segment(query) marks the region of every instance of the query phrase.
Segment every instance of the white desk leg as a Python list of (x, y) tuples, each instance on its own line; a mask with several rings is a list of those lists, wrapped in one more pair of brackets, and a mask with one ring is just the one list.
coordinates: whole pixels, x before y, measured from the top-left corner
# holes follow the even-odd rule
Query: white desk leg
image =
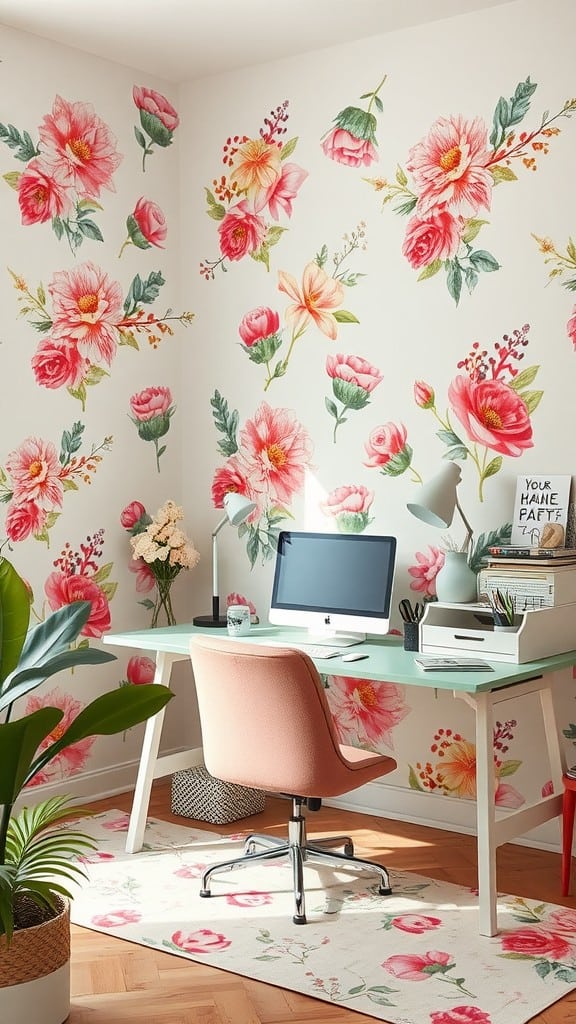
[(479, 930), (481, 935), (492, 936), (497, 933), (496, 839), (495, 832), (495, 778), (494, 773), (492, 695), (488, 693), (481, 693), (474, 696), (476, 715), (476, 777), (477, 799), (477, 844), (479, 907)]
[[(165, 711), (164, 708), (146, 722), (145, 730), (126, 843), (126, 852), (131, 853), (139, 852), (142, 848), (155, 766), (157, 758)], [(154, 683), (169, 686), (172, 664), (181, 657), (162, 652), (157, 653)]]

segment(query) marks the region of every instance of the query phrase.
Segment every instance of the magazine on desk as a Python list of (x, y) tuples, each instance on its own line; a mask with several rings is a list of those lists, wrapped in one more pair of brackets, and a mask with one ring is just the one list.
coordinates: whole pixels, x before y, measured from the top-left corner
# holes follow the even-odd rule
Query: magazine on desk
[(416, 664), (422, 671), (440, 671), (445, 672), (452, 671), (456, 672), (469, 671), (494, 671), (493, 666), (484, 660), (457, 656), (434, 656), (420, 655), (414, 659)]

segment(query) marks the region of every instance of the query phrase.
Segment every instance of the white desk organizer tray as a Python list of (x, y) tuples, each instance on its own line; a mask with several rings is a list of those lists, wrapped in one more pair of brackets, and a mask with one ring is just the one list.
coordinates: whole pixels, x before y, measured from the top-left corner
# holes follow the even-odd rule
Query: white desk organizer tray
[(522, 664), (576, 649), (576, 603), (527, 611), (520, 614), (521, 623), (516, 632), (501, 632), (494, 629), (492, 614), (489, 606), (478, 604), (450, 604), (438, 602), (429, 602), (420, 624), (420, 651), (427, 654), (448, 655), (457, 653), (482, 657), (489, 661), (498, 661)]

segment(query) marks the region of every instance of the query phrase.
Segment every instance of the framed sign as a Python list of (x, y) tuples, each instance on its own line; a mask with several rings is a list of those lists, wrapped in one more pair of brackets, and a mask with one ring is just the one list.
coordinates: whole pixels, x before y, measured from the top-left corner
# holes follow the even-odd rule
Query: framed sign
[(568, 515), (571, 480), (571, 475), (520, 475), (517, 480), (514, 513), (512, 525), (511, 545), (552, 548), (566, 546), (566, 530)]

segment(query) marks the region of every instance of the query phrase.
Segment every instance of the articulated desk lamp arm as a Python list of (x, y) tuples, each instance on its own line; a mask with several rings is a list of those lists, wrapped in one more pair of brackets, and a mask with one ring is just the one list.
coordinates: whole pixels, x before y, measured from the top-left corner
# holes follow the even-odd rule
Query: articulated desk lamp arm
[(224, 502), (225, 514), (212, 532), (212, 615), (196, 616), (193, 620), (193, 625), (205, 627), (222, 627), (226, 625), (226, 617), (220, 615), (220, 607), (218, 573), (218, 549), (217, 538), (220, 531), (228, 522), (235, 527), (241, 525), (256, 508), (256, 504), (237, 492), (229, 492), (225, 495)]

